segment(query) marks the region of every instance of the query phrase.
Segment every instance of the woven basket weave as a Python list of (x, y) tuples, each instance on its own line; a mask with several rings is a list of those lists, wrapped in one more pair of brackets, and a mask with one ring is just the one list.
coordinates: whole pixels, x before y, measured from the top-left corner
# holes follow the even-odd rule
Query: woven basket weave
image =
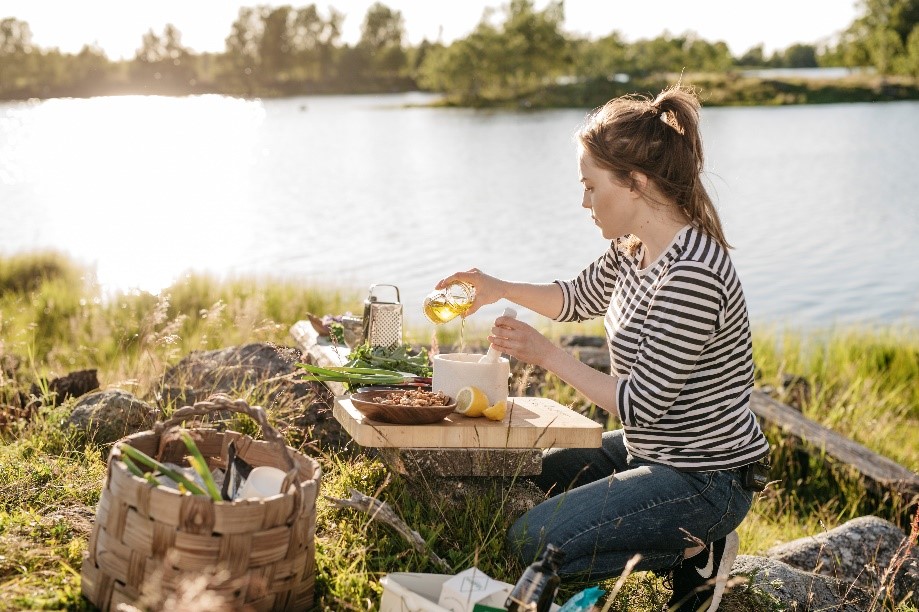
[(263, 409), (220, 395), (176, 411), (168, 421), (156, 424), (154, 430), (132, 435), (120, 440), (163, 462), (184, 463), (185, 446), (169, 434), (171, 425), (219, 410), (247, 414), (261, 425), (264, 442), (236, 432), (200, 428), (190, 429), (200, 450), (212, 467), (226, 467), (228, 444), (235, 439), (238, 456), (254, 466), (272, 466), (288, 472), (285, 493), (264, 499), (215, 502), (206, 496), (183, 494), (173, 489), (152, 485), (128, 472), (116, 443), (109, 456), (106, 476), (82, 570), (82, 590), (87, 599), (103, 610), (114, 610), (122, 603), (133, 604), (151, 595), (162, 601), (167, 595), (175, 593), (184, 580), (205, 576), (208, 590), (223, 597), (233, 609), (260, 610), (307, 610), (312, 608), (315, 573), (315, 506), (322, 472), (317, 462), (287, 446), (282, 436), (268, 423)]

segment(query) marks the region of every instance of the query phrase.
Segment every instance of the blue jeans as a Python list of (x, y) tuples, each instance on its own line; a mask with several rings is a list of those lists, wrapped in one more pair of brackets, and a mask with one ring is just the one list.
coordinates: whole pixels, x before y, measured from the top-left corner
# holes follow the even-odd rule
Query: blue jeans
[(551, 496), (518, 519), (508, 531), (508, 543), (526, 565), (531, 563), (549, 542), (565, 552), (559, 575), (580, 575), (586, 579), (601, 580), (618, 576), (635, 553), (643, 555), (635, 570), (670, 569), (681, 561), (684, 549), (723, 538), (738, 526), (750, 509), (753, 493), (743, 488), (740, 474), (733, 470), (687, 472), (632, 457), (625, 449), (622, 430), (604, 432), (601, 449), (553, 449), (544, 454), (542, 474), (533, 480)]

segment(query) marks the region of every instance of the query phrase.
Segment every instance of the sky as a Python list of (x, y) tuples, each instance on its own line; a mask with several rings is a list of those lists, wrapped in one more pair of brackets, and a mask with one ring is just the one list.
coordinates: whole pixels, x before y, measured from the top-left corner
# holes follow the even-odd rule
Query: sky
[[(565, 31), (599, 38), (616, 30), (628, 41), (655, 37), (663, 33), (681, 34), (691, 30), (707, 41), (725, 41), (735, 56), (761, 43), (767, 53), (798, 43), (814, 44), (831, 37), (847, 27), (856, 18), (856, 0), (565, 0)], [(330, 6), (345, 14), (343, 42), (354, 43), (359, 38), (361, 22), (373, 0), (340, 0), (288, 2), (215, 0), (0, 0), (0, 18), (13, 17), (29, 24), (34, 44), (44, 49), (56, 47), (65, 52), (77, 52), (85, 44), (97, 43), (111, 59), (132, 58), (148, 29), (160, 35), (168, 22), (182, 33), (182, 44), (196, 52), (222, 52), (225, 39), (241, 7), (290, 5), (299, 9), (314, 3), (325, 18)], [(383, 4), (402, 13), (409, 41), (413, 45), (424, 39), (446, 42), (465, 37), (477, 26), (486, 7), (499, 8), (508, 3), (497, 0), (382, 0)], [(536, 8), (544, 8), (548, 0), (535, 0)]]

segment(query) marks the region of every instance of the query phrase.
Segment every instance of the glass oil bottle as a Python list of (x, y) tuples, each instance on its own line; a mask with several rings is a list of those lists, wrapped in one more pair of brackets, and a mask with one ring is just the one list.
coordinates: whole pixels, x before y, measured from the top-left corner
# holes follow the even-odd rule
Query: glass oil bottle
[(471, 307), (475, 296), (475, 288), (468, 283), (456, 282), (447, 287), (433, 292), (426, 296), (423, 303), (423, 312), (430, 321), (436, 324), (446, 323), (458, 316), (464, 315)]
[(552, 544), (548, 544), (541, 557), (527, 568), (512, 590), (505, 603), (505, 607), (508, 612), (549, 612), (560, 584), (560, 577), (556, 574), (565, 553)]

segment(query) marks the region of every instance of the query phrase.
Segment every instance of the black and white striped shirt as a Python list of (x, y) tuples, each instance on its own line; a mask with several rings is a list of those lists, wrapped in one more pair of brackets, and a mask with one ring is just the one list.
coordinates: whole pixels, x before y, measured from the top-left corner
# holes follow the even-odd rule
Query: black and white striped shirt
[(625, 431), (626, 447), (634, 456), (689, 471), (738, 468), (768, 454), (768, 444), (749, 406), (753, 378), (751, 335), (744, 295), (727, 250), (698, 229), (688, 226), (679, 231), (665, 252), (646, 269), (640, 269), (641, 251), (633, 256), (620, 249), (622, 239), (613, 242), (610, 249), (572, 281), (556, 281), (563, 290), (564, 302), (558, 321), (579, 321), (604, 315), (611, 360), (611, 373), (620, 379), (617, 386), (618, 415)]

